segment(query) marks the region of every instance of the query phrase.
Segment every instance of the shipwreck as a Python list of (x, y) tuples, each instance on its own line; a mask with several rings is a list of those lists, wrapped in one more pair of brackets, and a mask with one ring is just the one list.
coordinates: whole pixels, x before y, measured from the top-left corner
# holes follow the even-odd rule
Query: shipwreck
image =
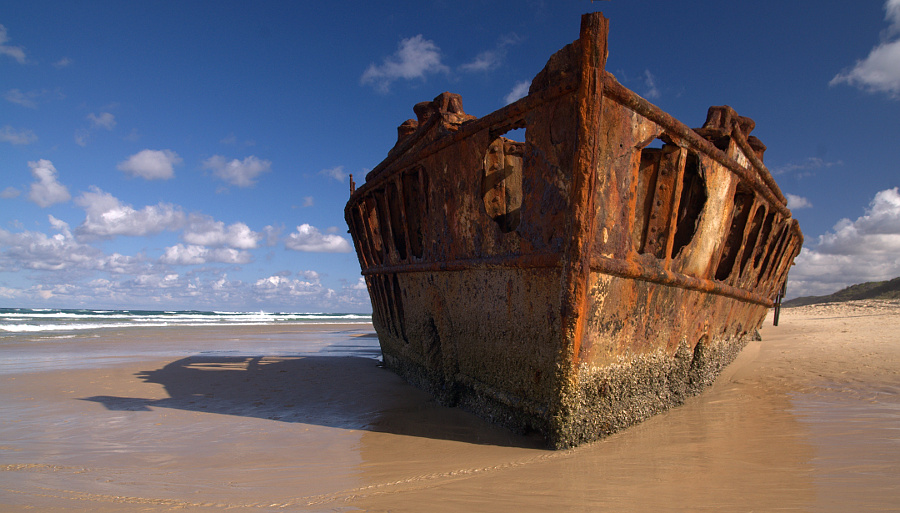
[[(762, 157), (766, 147), (751, 134), (755, 123), (726, 106), (710, 107), (703, 128), (691, 129), (625, 87), (606, 71), (608, 20), (598, 13), (583, 15), (579, 39), (555, 53), (533, 81), (527, 96), (479, 119), (464, 112), (460, 96), (448, 93), (414, 106), (416, 117), (399, 126), (397, 143), (358, 189), (352, 181), (345, 215), (372, 303), (373, 315), (386, 366), (449, 405), (457, 405), (511, 429), (541, 432), (553, 448), (566, 448), (597, 439), (676, 405), (707, 386), (757, 332), (784, 282), (804, 239)], [(504, 134), (524, 128), (524, 143), (504, 138)]]

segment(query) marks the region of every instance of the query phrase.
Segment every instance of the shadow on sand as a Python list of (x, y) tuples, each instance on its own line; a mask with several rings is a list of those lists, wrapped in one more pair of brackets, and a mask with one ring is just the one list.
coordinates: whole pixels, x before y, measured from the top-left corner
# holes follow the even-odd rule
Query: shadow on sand
[(169, 408), (226, 415), (260, 418), (275, 421), (311, 424), (344, 429), (355, 429), (490, 445), (525, 447), (543, 447), (543, 440), (536, 436), (520, 436), (493, 425), (457, 408), (448, 408), (438, 404), (426, 393), (409, 385), (396, 375), (382, 368), (376, 359), (357, 356), (312, 356), (204, 355), (200, 354), (172, 362), (157, 370), (139, 372), (137, 376), (145, 382), (162, 385), (169, 397), (153, 399), (107, 396), (96, 396), (83, 399), (102, 403), (108, 410), (149, 411), (153, 408)]

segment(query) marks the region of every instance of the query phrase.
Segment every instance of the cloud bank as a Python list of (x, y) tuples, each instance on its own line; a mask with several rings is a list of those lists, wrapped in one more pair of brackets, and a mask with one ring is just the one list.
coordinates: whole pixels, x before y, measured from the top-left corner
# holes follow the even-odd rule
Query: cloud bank
[[(246, 309), (255, 304), (265, 307), (338, 311), (367, 311), (370, 305), (363, 281), (348, 283), (336, 289), (323, 286), (318, 273), (312, 270), (284, 271), (248, 282), (228, 278), (220, 264), (232, 269), (255, 261), (251, 251), (264, 245), (274, 245), (279, 238), (278, 229), (268, 225), (257, 233), (241, 222), (228, 225), (201, 214), (184, 215), (180, 207), (163, 204), (136, 209), (97, 188), (75, 199), (86, 211), (86, 220), (73, 232), (67, 223), (49, 214), (50, 234), (27, 230), (17, 233), (0, 228), (0, 271), (16, 273), (26, 271), (40, 276), (36, 284), (23, 288), (4, 285), (0, 290), (0, 296), (14, 302), (40, 304), (87, 305), (93, 308), (106, 305), (154, 308), (173, 308)], [(165, 248), (157, 258), (142, 252), (135, 255), (107, 254), (92, 242), (101, 237), (149, 235), (162, 230), (175, 231), (182, 228), (182, 242)], [(324, 234), (307, 223), (284, 240), (289, 249), (313, 252), (350, 251), (349, 243), (338, 235)]]
[(124, 204), (112, 195), (92, 185), (90, 191), (81, 194), (74, 202), (85, 210), (86, 218), (76, 230), (76, 235), (85, 240), (107, 239), (117, 236), (143, 236), (155, 234), (165, 230), (174, 231), (185, 225), (186, 216), (181, 209), (171, 204), (162, 203), (137, 210), (130, 205)]
[(900, 276), (900, 192), (896, 187), (878, 192), (863, 215), (852, 221), (846, 218), (839, 221), (830, 232), (820, 236), (812, 245), (808, 242), (797, 258), (789, 276), (788, 292), (791, 297), (828, 294), (850, 285), (870, 281), (882, 281)]

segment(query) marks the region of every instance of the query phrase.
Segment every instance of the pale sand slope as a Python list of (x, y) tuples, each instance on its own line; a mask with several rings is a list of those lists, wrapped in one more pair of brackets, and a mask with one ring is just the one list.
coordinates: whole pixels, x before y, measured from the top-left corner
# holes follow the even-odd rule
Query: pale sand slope
[(811, 306), (783, 310), (779, 327), (764, 324), (761, 342), (751, 343), (710, 390), (682, 406), (592, 445), (561, 452), (542, 450), (535, 439), (514, 436), (456, 409), (439, 408), (425, 395), (365, 358), (328, 356), (249, 358), (241, 355), (141, 361), (89, 369), (0, 375), (0, 511), (518, 511), (895, 511), (900, 509), (900, 301)]

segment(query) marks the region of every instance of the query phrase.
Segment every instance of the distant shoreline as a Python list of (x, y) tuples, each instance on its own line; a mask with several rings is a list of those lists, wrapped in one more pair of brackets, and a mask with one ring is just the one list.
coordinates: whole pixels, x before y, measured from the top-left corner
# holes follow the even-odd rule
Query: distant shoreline
[(87, 330), (132, 328), (139, 327), (242, 326), (334, 324), (364, 324), (371, 323), (371, 315), (355, 313), (295, 313), (239, 312), (140, 310), (45, 309), (0, 308), (0, 335), (7, 333), (21, 333), (78, 332)]

